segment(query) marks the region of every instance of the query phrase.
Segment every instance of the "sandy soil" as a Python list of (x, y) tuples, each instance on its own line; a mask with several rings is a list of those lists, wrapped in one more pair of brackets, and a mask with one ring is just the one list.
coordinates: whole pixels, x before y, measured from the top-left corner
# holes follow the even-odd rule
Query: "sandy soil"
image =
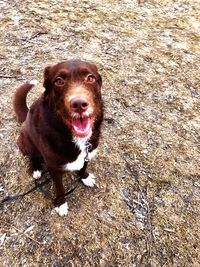
[[(154, 267), (158, 266), (195, 267), (200, 266), (200, 254), (199, 250), (200, 236), (199, 226), (200, 214), (199, 202), (200, 198), (200, 116), (199, 112), (200, 92), (199, 88), (200, 76), (200, 8), (199, 1), (191, 0), (166, 1), (162, 0), (86, 1), (72, 0), (66, 1), (44, 0), (40, 1), (0, 0), (0, 198), (26, 191), (34, 186), (33, 178), (28, 174), (28, 161), (20, 153), (16, 143), (20, 127), (13, 113), (12, 106), (12, 99), (15, 89), (26, 80), (38, 79), (39, 84), (29, 95), (29, 105), (43, 92), (42, 83), (43, 69), (47, 65), (70, 59), (82, 59), (96, 63), (103, 78), (103, 86), (102, 91), (105, 104), (105, 118), (102, 137), (98, 155), (90, 164), (89, 169), (97, 178), (98, 182), (96, 188), (86, 188), (82, 183), (74, 193), (68, 197), (69, 213), (66, 217), (61, 217), (54, 212), (52, 202), (38, 191), (0, 207), (0, 265), (4, 267), (23, 266), (50, 266), (54, 267), (69, 266), (131, 266)], [(71, 175), (65, 174), (66, 186), (70, 185)], [(52, 184), (45, 186), (53, 196)]]

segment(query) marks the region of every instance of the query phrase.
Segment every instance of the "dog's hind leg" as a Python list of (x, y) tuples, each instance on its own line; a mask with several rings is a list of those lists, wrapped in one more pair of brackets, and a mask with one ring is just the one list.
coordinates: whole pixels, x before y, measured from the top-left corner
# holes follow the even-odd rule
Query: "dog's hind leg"
[(30, 169), (33, 176), (33, 178), (38, 179), (41, 177), (42, 171), (42, 161), (41, 157), (35, 156), (35, 155), (31, 157), (30, 160), (30, 165), (31, 163)]
[(22, 131), (17, 141), (17, 143), (19, 147), (23, 154), (24, 155), (29, 157), (30, 163), (30, 170), (31, 176), (32, 174), (34, 178), (37, 179), (41, 177), (42, 169), (42, 157), (40, 153), (36, 147), (32, 142), (29, 137), (24, 133)]

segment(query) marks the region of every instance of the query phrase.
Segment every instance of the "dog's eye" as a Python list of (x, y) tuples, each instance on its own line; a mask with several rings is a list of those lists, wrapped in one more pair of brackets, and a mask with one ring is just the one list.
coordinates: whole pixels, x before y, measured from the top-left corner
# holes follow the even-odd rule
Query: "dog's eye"
[(64, 85), (64, 80), (61, 78), (57, 78), (56, 82), (55, 80), (55, 85), (59, 86)]
[(95, 82), (95, 78), (92, 74), (88, 74), (86, 78), (86, 81), (90, 83), (91, 83)]

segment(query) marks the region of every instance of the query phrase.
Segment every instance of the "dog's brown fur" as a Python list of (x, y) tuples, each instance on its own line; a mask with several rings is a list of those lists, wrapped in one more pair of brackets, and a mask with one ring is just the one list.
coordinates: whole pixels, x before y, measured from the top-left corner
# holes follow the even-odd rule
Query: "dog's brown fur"
[[(61, 204), (65, 203), (65, 199), (59, 197), (65, 193), (62, 180), (63, 166), (67, 164), (75, 162), (81, 152), (81, 148), (76, 144), (75, 139), (84, 140), (88, 140), (92, 146), (90, 152), (97, 148), (99, 142), (100, 130), (103, 118), (103, 104), (100, 91), (102, 83), (101, 77), (98, 73), (96, 65), (81, 61), (66, 61), (53, 66), (49, 66), (44, 69), (44, 83), (45, 91), (40, 98), (35, 101), (28, 110), (26, 100), (27, 93), (32, 89), (33, 84), (27, 83), (18, 88), (14, 96), (13, 104), (16, 115), (19, 121), (23, 122), (20, 135), (17, 142), (18, 145), (23, 154), (29, 157), (31, 164), (31, 172), (43, 170), (41, 165), (43, 160), (53, 180), (56, 195), (55, 205), (59, 207)], [(88, 124), (89, 130), (85, 129), (82, 122), (84, 119)], [(73, 127), (73, 123), (76, 124), (78, 120), (78, 127), (82, 127), (81, 130)], [(88, 178), (88, 173), (85, 171), (84, 178)]]

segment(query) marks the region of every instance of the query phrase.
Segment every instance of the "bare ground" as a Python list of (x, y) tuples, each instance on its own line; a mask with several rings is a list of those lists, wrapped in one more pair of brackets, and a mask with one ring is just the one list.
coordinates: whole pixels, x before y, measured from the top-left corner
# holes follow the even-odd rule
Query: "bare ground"
[[(0, 7), (0, 194), (1, 198), (28, 190), (35, 184), (28, 172), (28, 161), (20, 153), (16, 143), (20, 127), (15, 118), (12, 108), (12, 97), (15, 90), (23, 81), (37, 79), (41, 83), (29, 94), (29, 103), (33, 102), (42, 91), (42, 73), (45, 66), (69, 59), (81, 59), (95, 62), (99, 68), (103, 78), (103, 94), (106, 114), (98, 157), (90, 163), (90, 169), (98, 179), (97, 187), (91, 189), (80, 184), (77, 190), (67, 198), (70, 210), (66, 217), (60, 217), (54, 212), (52, 202), (38, 191), (0, 207), (0, 261), (2, 267), (13, 266), (140, 266), (151, 267), (158, 266), (195, 267), (200, 266), (200, 254), (199, 250), (200, 236), (199, 226), (200, 216), (199, 202), (200, 198), (200, 119), (199, 112), (200, 92), (199, 88), (200, 76), (199, 64), (200, 60), (200, 1), (190, 0), (167, 1), (163, 0), (85, 1), (72, 0), (66, 1), (44, 0), (40, 1), (0, 0)], [(53, 196), (52, 185), (45, 186)], [(71, 181), (69, 174), (65, 174), (65, 181)]]

